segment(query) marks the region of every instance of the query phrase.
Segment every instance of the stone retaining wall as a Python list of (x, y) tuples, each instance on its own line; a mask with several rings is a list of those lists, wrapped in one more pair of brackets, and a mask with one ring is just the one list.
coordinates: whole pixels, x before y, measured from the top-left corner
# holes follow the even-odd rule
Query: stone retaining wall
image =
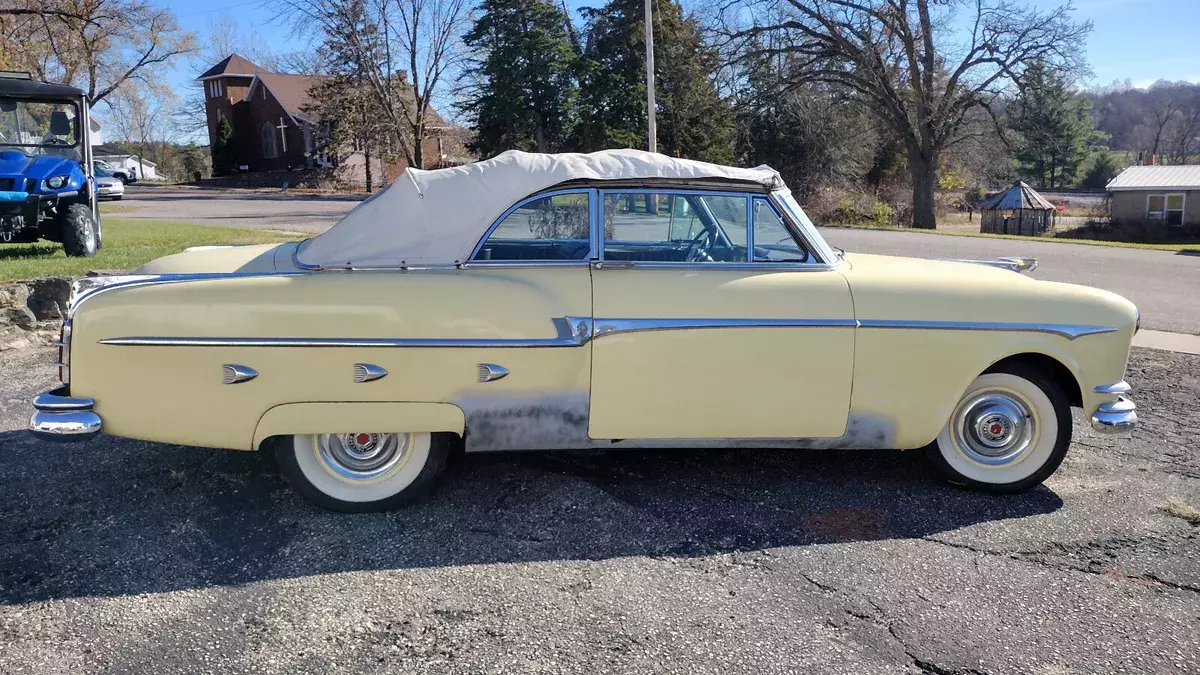
[(26, 281), (0, 284), (0, 350), (22, 347), (53, 340), (58, 332), (59, 326), (66, 312), (72, 281), (70, 277), (51, 277)]

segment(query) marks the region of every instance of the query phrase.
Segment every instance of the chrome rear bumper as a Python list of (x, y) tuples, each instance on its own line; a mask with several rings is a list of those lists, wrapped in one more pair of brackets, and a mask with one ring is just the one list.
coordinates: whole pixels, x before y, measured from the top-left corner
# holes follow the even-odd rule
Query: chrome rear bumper
[(1136, 405), (1129, 399), (1124, 396), (1119, 396), (1116, 401), (1101, 404), (1097, 410), (1091, 417), (1091, 426), (1095, 430), (1102, 433), (1119, 433), (1133, 429), (1137, 425), (1138, 419), (1136, 412)]
[(69, 386), (65, 385), (57, 389), (40, 394), (34, 400), (35, 412), (31, 418), (29, 429), (34, 435), (43, 440), (58, 442), (68, 442), (88, 440), (100, 432), (102, 424), (101, 418), (92, 410), (94, 403), (93, 399), (69, 397)]

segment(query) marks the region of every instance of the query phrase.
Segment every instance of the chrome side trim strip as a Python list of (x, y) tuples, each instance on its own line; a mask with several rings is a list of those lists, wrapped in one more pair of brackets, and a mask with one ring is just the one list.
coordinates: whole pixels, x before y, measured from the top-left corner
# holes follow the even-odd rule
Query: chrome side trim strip
[(100, 344), (120, 346), (239, 347), (302, 347), (437, 348), (512, 348), (577, 347), (601, 336), (622, 333), (674, 330), (744, 328), (848, 328), (1033, 332), (1057, 335), (1072, 340), (1082, 336), (1114, 332), (1116, 327), (1085, 325), (986, 322), (929, 321), (830, 319), (674, 318), (662, 319), (636, 318), (597, 318), (568, 316), (551, 319), (557, 334), (552, 338), (336, 338), (275, 337), (259, 338), (235, 337), (190, 337), (135, 336), (100, 339)]
[(1081, 336), (1114, 332), (1118, 328), (1107, 326), (1058, 324), (991, 322), (929, 321), (886, 320), (864, 319), (859, 321), (859, 326), (863, 328), (886, 329), (949, 330), (984, 331), (1033, 332), (1058, 335), (1072, 340)]
[(672, 330), (743, 328), (784, 328), (807, 327), (840, 328), (854, 328), (858, 323), (853, 319), (713, 319), (707, 318), (655, 319), (599, 318), (595, 320), (595, 339), (610, 334)]
[(176, 337), (138, 336), (101, 339), (100, 344), (119, 346), (233, 347), (296, 347), (311, 348), (359, 347), (382, 348), (508, 348), (531, 347), (569, 347), (582, 345), (586, 340), (551, 338), (510, 339), (492, 338), (395, 338), (266, 338), (210, 337), (188, 338)]
[(454, 269), (479, 269), (500, 268), (504, 269), (519, 268), (559, 269), (564, 268), (587, 268), (590, 264), (589, 260), (564, 260), (528, 261), (480, 260), (458, 264)]
[(774, 262), (722, 262), (700, 263), (657, 261), (597, 261), (592, 263), (593, 269), (680, 269), (722, 271), (757, 271), (800, 272), (829, 271), (834, 268), (824, 263)]
[(184, 337), (142, 336), (106, 338), (99, 340), (100, 344), (118, 346), (236, 347), (306, 347), (322, 348), (326, 347), (417, 348), (517, 348), (540, 347), (571, 347), (583, 345), (592, 337), (592, 319), (588, 317), (574, 317), (568, 316), (551, 319), (557, 334), (552, 338), (308, 338)]

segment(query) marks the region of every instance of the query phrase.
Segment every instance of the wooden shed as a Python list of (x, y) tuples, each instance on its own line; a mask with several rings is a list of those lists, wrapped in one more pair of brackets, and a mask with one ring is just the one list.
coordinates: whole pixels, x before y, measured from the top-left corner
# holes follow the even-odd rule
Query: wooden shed
[(1030, 186), (1023, 182), (1017, 182), (1005, 191), (985, 201), (981, 207), (981, 232), (986, 233), (1026, 235), (1039, 235), (1053, 231), (1056, 206), (1041, 196)]

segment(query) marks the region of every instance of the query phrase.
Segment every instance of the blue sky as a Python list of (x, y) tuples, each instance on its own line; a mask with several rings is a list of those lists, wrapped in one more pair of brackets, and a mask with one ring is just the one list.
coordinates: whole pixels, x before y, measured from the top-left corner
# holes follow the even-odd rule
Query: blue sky
[[(1093, 20), (1094, 28), (1087, 46), (1088, 58), (1095, 76), (1088, 84), (1098, 86), (1128, 79), (1138, 86), (1145, 86), (1159, 79), (1200, 81), (1200, 47), (1197, 43), (1196, 29), (1200, 24), (1200, 0), (1074, 0), (1076, 18)], [(274, 52), (299, 51), (307, 45), (293, 36), (293, 31), (277, 22), (268, 2), (261, 0), (214, 0), (202, 3), (195, 0), (161, 0), (175, 11), (181, 23), (187, 28), (198, 32), (203, 42), (211, 22), (225, 12), (237, 17), (243, 29), (253, 28)], [(192, 76), (190, 64), (182, 63), (171, 78), (173, 84), (182, 85)], [(1049, 8), (1061, 4), (1061, 0), (1031, 0), (1035, 6)], [(599, 1), (568, 0), (570, 8), (603, 4)]]

